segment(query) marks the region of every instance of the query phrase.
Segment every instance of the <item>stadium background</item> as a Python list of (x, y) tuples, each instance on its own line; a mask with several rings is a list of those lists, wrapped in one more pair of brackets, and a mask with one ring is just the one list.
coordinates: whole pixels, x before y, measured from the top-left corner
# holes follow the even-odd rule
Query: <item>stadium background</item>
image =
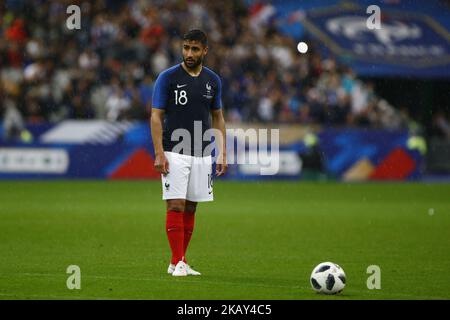
[[(17, 274), (43, 283), (49, 269), (60, 272), (65, 262), (73, 261), (72, 255), (31, 246), (35, 236), (39, 245), (75, 247), (78, 254), (93, 243), (108, 247), (105, 241), (125, 240), (132, 230), (146, 234), (145, 240), (132, 242), (139, 248), (128, 254), (150, 258), (144, 244), (146, 239), (160, 261), (165, 247), (159, 225), (145, 226), (154, 232), (152, 238), (142, 229), (136, 230), (137, 219), (158, 218), (164, 210), (160, 200), (158, 176), (153, 169), (153, 150), (148, 122), (153, 84), (159, 72), (180, 61), (180, 36), (190, 28), (199, 27), (207, 32), (211, 46), (205, 64), (220, 74), (223, 82), (223, 101), (227, 128), (280, 128), (281, 165), (279, 175), (259, 176), (254, 167), (231, 165), (224, 182), (216, 181), (217, 205), (204, 205), (217, 220), (205, 216), (203, 228), (229, 238), (213, 227), (221, 222), (234, 227), (241, 243), (250, 243), (251, 255), (258, 248), (229, 217), (246, 213), (243, 226), (253, 225), (252, 216), (260, 221), (254, 232), (267, 223), (277, 225), (284, 198), (293, 204), (281, 220), (322, 227), (347, 244), (319, 254), (304, 250), (299, 258), (310, 263), (303, 266), (306, 280), (314, 261), (351, 259), (351, 253), (341, 256), (342, 247), (350, 248), (365, 224), (379, 226), (379, 249), (391, 242), (404, 224), (411, 228), (398, 245), (398, 252), (413, 247), (423, 250), (407, 262), (414, 266), (433, 247), (426, 270), (449, 270), (448, 245), (448, 183), (450, 175), (450, 1), (415, 1), (395, 0), (373, 1), (131, 1), (0, 1), (0, 172), (2, 229), (3, 283), (2, 297), (52, 297), (54, 286), (46, 283), (40, 291), (20, 280), (11, 280)], [(283, 298), (303, 297), (289, 279), (276, 274), (262, 281), (265, 270), (257, 270), (261, 277), (231, 278), (256, 290), (235, 292), (224, 282), (209, 282), (224, 289), (223, 294), (213, 291), (212, 297)], [(399, 289), (379, 295), (365, 292), (363, 287), (350, 291), (350, 297), (386, 298), (449, 297), (448, 289), (435, 278), (417, 275), (425, 284), (410, 295)], [(380, 5), (385, 35), (364, 29), (352, 34), (369, 16), (365, 11), (370, 4)], [(291, 244), (284, 236), (290, 227), (284, 226), (264, 235), (285, 249), (268, 247), (291, 256)], [(128, 261), (117, 253), (129, 250), (119, 245), (109, 258), (94, 249), (95, 263), (107, 265), (105, 272), (113, 271), (111, 259)], [(81, 9), (81, 30), (68, 30), (66, 7), (76, 3)], [(127, 224), (119, 225), (101, 241), (93, 237), (106, 227), (104, 217), (132, 219)], [(299, 233), (309, 238), (304, 248), (328, 246), (326, 237), (304, 230)], [(127, 292), (124, 297), (185, 298), (178, 290), (168, 294)], [(86, 237), (75, 245), (63, 235), (73, 219), (73, 227)], [(336, 184), (330, 181), (411, 181), (405, 184)], [(197, 261), (201, 261), (201, 250), (210, 250), (201, 234), (197, 237)], [(96, 287), (90, 297), (123, 297)], [(440, 222), (422, 222), (418, 212), (429, 218), (438, 212), (443, 214)], [(306, 55), (297, 52), (298, 41), (305, 41), (310, 48)], [(223, 252), (232, 255), (240, 249), (228, 241)], [(162, 262), (136, 262), (139, 267), (163, 267)], [(396, 211), (379, 205), (384, 200), (397, 203)], [(128, 181), (116, 184), (105, 180), (139, 179), (145, 182)], [(33, 263), (22, 256), (33, 247)], [(240, 143), (246, 144), (245, 137), (236, 137), (233, 148)], [(419, 245), (417, 235), (430, 239), (428, 243)], [(243, 210), (224, 204), (233, 199)], [(375, 239), (364, 239), (367, 246), (373, 249)], [(242, 180), (277, 180), (253, 184)], [(296, 259), (287, 257), (285, 268), (289, 268)], [(323, 207), (319, 206), (324, 194), (330, 195)], [(50, 266), (52, 259), (57, 259), (59, 270)], [(193, 297), (211, 297), (204, 290)], [(97, 274), (91, 282), (107, 281)], [(265, 198), (271, 200), (264, 209), (260, 203)], [(122, 282), (136, 270), (127, 270)], [(41, 265), (37, 260), (43, 256), (47, 262)], [(350, 261), (350, 275), (356, 269)], [(119, 229), (125, 233), (117, 238)]]

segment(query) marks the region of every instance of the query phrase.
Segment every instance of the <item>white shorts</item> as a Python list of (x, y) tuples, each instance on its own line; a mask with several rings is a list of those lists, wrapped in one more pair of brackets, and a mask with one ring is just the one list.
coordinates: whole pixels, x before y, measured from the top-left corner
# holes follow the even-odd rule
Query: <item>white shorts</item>
[(170, 152), (165, 151), (164, 153), (169, 163), (168, 175), (162, 175), (163, 200), (174, 199), (184, 199), (195, 202), (213, 201), (213, 188), (212, 165), (212, 157), (197, 157)]

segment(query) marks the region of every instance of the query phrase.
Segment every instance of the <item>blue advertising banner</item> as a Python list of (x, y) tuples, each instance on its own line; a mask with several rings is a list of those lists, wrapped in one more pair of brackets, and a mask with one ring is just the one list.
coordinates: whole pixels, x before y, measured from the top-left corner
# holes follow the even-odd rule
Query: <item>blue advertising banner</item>
[[(322, 45), (338, 57), (340, 61), (349, 65), (361, 76), (411, 76), (423, 78), (450, 78), (450, 34), (449, 30), (450, 12), (448, 8), (444, 8), (435, 1), (398, 1), (362, 1), (352, 2), (324, 1), (298, 2), (288, 1), (284, 3), (280, 1), (275, 1), (280, 15), (290, 22), (283, 23), (279, 26), (283, 31), (300, 38), (303, 34), (298, 34), (298, 25), (308, 30), (311, 35), (319, 40)], [(366, 12), (369, 5), (377, 5), (380, 10), (380, 29), (369, 28), (367, 23), (371, 14)]]
[[(263, 149), (261, 145), (254, 149), (244, 137), (253, 128), (227, 129), (229, 173), (224, 178), (240, 180), (303, 179), (313, 172), (316, 177), (321, 174), (334, 179), (349, 181), (384, 180), (414, 180), (420, 178), (423, 170), (423, 160), (426, 149), (423, 138), (412, 136), (406, 131), (369, 130), (355, 129), (321, 129), (315, 133), (308, 133), (304, 136), (298, 135), (292, 142), (283, 141), (270, 145), (268, 149)], [(111, 123), (103, 121), (75, 121), (69, 120), (56, 125), (31, 126), (27, 128), (34, 139), (25, 141), (0, 141), (0, 179), (57, 178), (138, 179), (160, 179), (160, 174), (154, 170), (154, 154), (148, 123)], [(299, 128), (289, 128), (297, 133)], [(235, 135), (239, 130), (242, 135)]]

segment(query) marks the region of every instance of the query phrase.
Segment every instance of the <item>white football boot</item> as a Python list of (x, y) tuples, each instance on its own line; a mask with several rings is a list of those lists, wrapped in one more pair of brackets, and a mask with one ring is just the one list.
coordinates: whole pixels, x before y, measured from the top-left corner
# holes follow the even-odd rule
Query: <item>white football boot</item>
[(168, 274), (172, 274), (174, 271), (176, 266), (174, 264), (170, 264), (167, 271)]
[[(201, 273), (195, 270), (190, 266), (187, 264), (186, 263), (186, 267), (187, 275), (190, 275), (197, 276), (201, 275)], [(169, 264), (169, 266), (167, 272), (167, 273), (172, 275), (175, 270), (176, 266), (173, 264)]]
[(184, 264), (186, 265), (187, 276), (188, 275), (198, 276), (202, 274), (201, 273), (197, 271), (196, 271), (193, 269), (188, 264)]
[(184, 261), (179, 261), (175, 267), (174, 272), (173, 270), (172, 276), (186, 276), (188, 275), (187, 270), (186, 263), (182, 262)]

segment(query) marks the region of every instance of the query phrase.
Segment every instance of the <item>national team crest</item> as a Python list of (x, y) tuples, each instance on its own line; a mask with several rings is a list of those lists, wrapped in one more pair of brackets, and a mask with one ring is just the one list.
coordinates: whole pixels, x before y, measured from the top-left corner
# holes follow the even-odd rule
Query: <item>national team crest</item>
[(212, 86), (208, 83), (210, 82), (206, 83), (206, 94), (204, 95), (202, 95), (208, 99), (214, 98), (213, 97), (212, 90)]

